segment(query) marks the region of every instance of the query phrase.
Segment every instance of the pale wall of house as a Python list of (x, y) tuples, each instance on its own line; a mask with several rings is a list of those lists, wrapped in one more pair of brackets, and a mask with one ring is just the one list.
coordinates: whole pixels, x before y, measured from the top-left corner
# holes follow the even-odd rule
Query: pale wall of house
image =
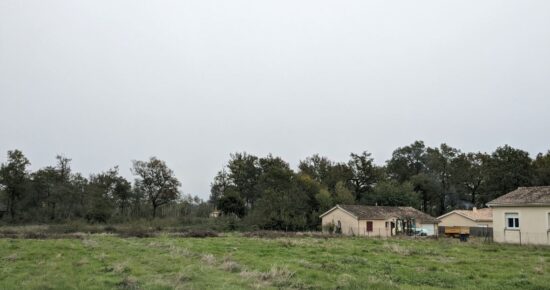
[(476, 222), (462, 216), (456, 213), (452, 213), (447, 216), (440, 218), (441, 222), (438, 226), (453, 226), (474, 227), (478, 227), (481, 225), (489, 227), (492, 227), (492, 222)]
[[(549, 222), (550, 207), (493, 207), (493, 235), (494, 241), (503, 243), (528, 244), (537, 244), (550, 245), (550, 227)], [(519, 217), (519, 230), (506, 229), (505, 213), (518, 213)]]
[[(389, 223), (387, 229), (386, 226), (386, 222), (390, 222), (390, 220), (384, 221), (386, 220), (360, 220), (360, 226), (359, 231), (361, 236), (385, 237), (389, 237), (392, 235), (391, 230), (390, 224)], [(371, 232), (367, 231), (367, 222), (370, 221), (373, 223), (373, 228)]]
[(359, 231), (359, 223), (357, 219), (344, 211), (338, 208), (322, 217), (322, 223), (323, 229), (332, 223), (337, 226), (339, 220), (341, 222), (342, 234), (347, 235), (358, 235)]

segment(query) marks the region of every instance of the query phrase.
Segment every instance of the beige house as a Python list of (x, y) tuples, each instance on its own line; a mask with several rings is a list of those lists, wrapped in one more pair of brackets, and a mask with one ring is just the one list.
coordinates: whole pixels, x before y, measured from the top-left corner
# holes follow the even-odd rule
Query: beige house
[(458, 226), (465, 227), (484, 227), (491, 228), (493, 224), (492, 209), (488, 208), (478, 209), (474, 207), (472, 210), (454, 210), (439, 217), (437, 219), (441, 221), (439, 226), (448, 227)]
[(540, 187), (521, 187), (513, 191), (487, 203), (487, 205), (493, 209), (493, 241), (505, 243), (528, 244), (550, 245), (550, 186), (542, 186)]
[(407, 222), (412, 221), (414, 229), (419, 230), (428, 235), (437, 235), (438, 220), (433, 217), (411, 207), (368, 206), (356, 205), (337, 205), (321, 215), (323, 231), (327, 231), (330, 229), (337, 229), (344, 235), (374, 236), (385, 237), (389, 237), (394, 235), (403, 230), (404, 227), (408, 227)]

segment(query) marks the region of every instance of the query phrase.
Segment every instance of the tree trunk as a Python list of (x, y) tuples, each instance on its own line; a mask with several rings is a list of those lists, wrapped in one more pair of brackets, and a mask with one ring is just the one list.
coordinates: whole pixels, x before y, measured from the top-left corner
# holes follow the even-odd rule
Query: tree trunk
[(153, 205), (153, 219), (156, 218), (156, 213), (158, 205), (157, 206), (154, 202)]
[(12, 222), (15, 218), (15, 196), (12, 192), (9, 197), (9, 209)]

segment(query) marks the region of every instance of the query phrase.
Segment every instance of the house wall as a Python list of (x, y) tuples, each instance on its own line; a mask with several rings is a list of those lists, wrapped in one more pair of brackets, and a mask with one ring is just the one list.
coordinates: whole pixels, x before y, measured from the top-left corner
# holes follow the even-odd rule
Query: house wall
[(359, 221), (353, 216), (342, 210), (338, 208), (331, 212), (326, 215), (322, 217), (322, 223), (323, 229), (332, 223), (336, 226), (340, 220), (341, 224), (342, 234), (347, 235), (358, 235), (359, 231)]
[[(390, 223), (390, 220), (360, 220), (360, 225), (359, 232), (361, 236), (385, 237), (388, 237), (392, 235), (391, 231), (391, 227), (389, 223), (387, 229), (386, 226), (386, 222)], [(367, 222), (370, 222), (369, 221), (373, 223), (373, 227), (371, 232), (367, 232)]]
[[(550, 222), (549, 217), (550, 211), (550, 207), (493, 207), (493, 237), (494, 241), (504, 243), (527, 244), (533, 244), (550, 245)], [(505, 213), (518, 213), (519, 217), (519, 229), (506, 229)]]
[(463, 216), (456, 213), (452, 213), (442, 218), (438, 218), (442, 221), (439, 225), (440, 226), (453, 226), (474, 227), (480, 227), (481, 225), (489, 227), (492, 227), (493, 223), (491, 222), (476, 222)]

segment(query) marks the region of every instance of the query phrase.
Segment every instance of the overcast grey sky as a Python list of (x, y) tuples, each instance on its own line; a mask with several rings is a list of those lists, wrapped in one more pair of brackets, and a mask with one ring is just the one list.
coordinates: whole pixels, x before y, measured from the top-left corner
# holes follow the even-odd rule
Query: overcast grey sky
[(529, 151), (532, 155), (550, 148), (550, 1), (507, 0), (329, 1), (312, 0), (150, 1), (121, 0), (55, 1), (0, 0), (0, 161), (4, 162), (7, 149), (22, 149), (36, 169), (54, 163), (54, 156), (60, 152), (73, 159), (73, 169), (89, 175), (119, 165), (123, 175), (130, 177), (131, 160), (156, 156), (166, 161), (183, 182), (182, 191), (207, 198), (211, 179), (228, 159), (231, 152), (244, 151), (259, 155), (272, 153), (285, 159), (295, 167), (300, 160), (316, 152), (338, 161), (346, 161), (350, 152), (371, 151), (377, 163), (383, 163), (395, 148), (422, 138), (430, 147), (444, 142), (467, 151), (493, 151), (498, 145), (508, 144)]

